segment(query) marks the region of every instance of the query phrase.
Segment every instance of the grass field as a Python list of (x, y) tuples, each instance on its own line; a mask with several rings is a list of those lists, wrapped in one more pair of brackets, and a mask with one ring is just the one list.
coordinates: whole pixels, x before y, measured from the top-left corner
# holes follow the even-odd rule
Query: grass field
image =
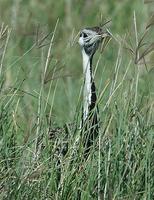
[[(154, 78), (154, 13), (154, 1), (128, 0), (119, 1), (109, 0), (84, 0), (61, 0), (57, 1), (49, 0), (44, 1), (34, 0), (6, 0), (0, 3), (0, 199), (17, 200), (23, 199), (31, 200), (38, 199), (77, 200), (80, 194), (81, 200), (154, 200), (154, 194)], [(101, 124), (99, 137), (87, 160), (83, 160), (83, 152), (82, 139), (76, 145), (75, 141), (79, 134), (78, 130), (82, 108), (82, 89), (83, 83), (81, 51), (78, 42), (78, 32), (84, 27), (98, 25), (108, 20), (112, 20), (108, 27), (114, 36), (102, 54), (99, 49), (94, 60), (95, 79), (96, 83)], [(65, 149), (65, 142), (69, 148), (64, 157), (59, 152)], [(56, 135), (56, 141), (53, 131), (57, 127), (62, 127)], [(77, 125), (72, 128), (68, 127), (71, 122)], [(59, 182), (59, 172), (61, 177)], [(61, 161), (60, 167), (58, 161)]]

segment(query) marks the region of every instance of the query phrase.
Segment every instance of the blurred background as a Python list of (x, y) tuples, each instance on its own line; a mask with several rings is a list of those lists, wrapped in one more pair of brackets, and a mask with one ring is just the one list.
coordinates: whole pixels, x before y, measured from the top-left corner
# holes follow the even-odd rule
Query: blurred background
[[(94, 26), (102, 24), (109, 20), (111, 20), (108, 26), (110, 30), (116, 39), (113, 38), (101, 56), (100, 50), (95, 57), (94, 68), (99, 57), (100, 59), (95, 78), (99, 94), (101, 93), (107, 81), (111, 81), (114, 76), (114, 71), (119, 49), (121, 45), (121, 41), (126, 38), (127, 43), (135, 49), (135, 43), (134, 16), (136, 16), (137, 29), (139, 38), (141, 38), (153, 13), (153, 3), (141, 0), (94, 0), (47, 0), (43, 1), (39, 0), (0, 0), (0, 18), (1, 26), (8, 26), (9, 37), (2, 69), (4, 80), (4, 93), (13, 88), (18, 88), (16, 103), (18, 102), (16, 118), (17, 121), (22, 121), (22, 125), (24, 129), (36, 120), (36, 114), (38, 110), (38, 100), (41, 95), (44, 105), (46, 117), (52, 109), (52, 120), (58, 124), (62, 124), (71, 121), (74, 117), (77, 107), (81, 100), (80, 95), (81, 87), (83, 83), (82, 70), (82, 60), (80, 50), (78, 43), (78, 33), (83, 27)], [(141, 66), (140, 87), (140, 93), (153, 94), (149, 73), (153, 64)], [(119, 78), (123, 76), (130, 60), (135, 60), (126, 47), (120, 50), (121, 64), (119, 72)], [(134, 63), (131, 67), (126, 78), (126, 91), (130, 82), (134, 79), (135, 65)], [(51, 38), (53, 40), (48, 64), (46, 66), (47, 55)], [(152, 38), (152, 30), (148, 37), (148, 43)], [(105, 96), (101, 104), (106, 101)], [(152, 61), (153, 55), (148, 60)], [(109, 91), (105, 93), (106, 97)]]
[[(81, 191), (82, 199), (98, 199), (98, 195), (102, 199), (154, 199), (154, 120), (154, 0), (20, 0), (0, 0), (0, 162), (0, 199), (77, 199)], [(78, 44), (78, 38), (80, 30), (86, 27), (91, 27), (103, 24), (108, 20), (112, 21), (106, 25), (113, 36), (103, 52), (99, 48), (95, 56), (93, 64), (98, 99), (100, 120), (99, 142), (91, 148), (88, 159), (83, 159), (84, 146), (82, 137), (78, 130), (73, 130), (67, 123), (74, 122), (79, 125), (81, 117), (83, 76), (81, 50)], [(52, 130), (57, 126), (62, 128)]]

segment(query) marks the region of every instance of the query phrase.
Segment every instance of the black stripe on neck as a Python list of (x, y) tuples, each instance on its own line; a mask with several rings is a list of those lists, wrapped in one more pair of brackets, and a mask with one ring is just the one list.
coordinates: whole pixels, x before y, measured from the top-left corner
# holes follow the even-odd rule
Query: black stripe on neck
[(90, 111), (95, 107), (97, 99), (96, 93), (96, 89), (94, 81), (92, 75), (92, 63), (93, 55), (91, 55), (90, 58), (90, 68), (91, 82), (91, 104), (89, 106), (89, 111)]

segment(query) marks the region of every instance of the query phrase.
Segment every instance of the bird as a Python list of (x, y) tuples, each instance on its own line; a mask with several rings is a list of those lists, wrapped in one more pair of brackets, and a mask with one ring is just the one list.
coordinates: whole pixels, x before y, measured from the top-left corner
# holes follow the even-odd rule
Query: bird
[[(90, 150), (93, 146), (99, 133), (99, 127), (100, 121), (98, 115), (97, 97), (92, 64), (94, 56), (101, 43), (105, 46), (111, 37), (111, 35), (104, 25), (103, 27), (95, 26), (97, 27), (85, 28), (81, 30), (78, 42), (81, 48), (82, 59), (83, 67), (83, 75), (84, 79), (83, 88), (83, 94), (82, 113), (80, 126), (81, 127), (77, 128), (78, 124), (74, 123), (67, 124), (63, 127), (53, 129), (49, 129), (49, 135), (52, 142), (52, 153), (55, 164), (57, 171), (57, 182), (59, 190), (61, 190), (61, 182), (63, 164), (63, 158), (67, 155), (70, 161), (70, 166), (73, 160), (74, 163), (79, 157), (85, 162), (90, 154)], [(77, 137), (70, 146), (69, 143), (70, 134), (74, 134), (79, 133), (79, 139), (77, 135)], [(83, 157), (76, 156), (79, 152), (80, 146), (81, 143), (83, 147)], [(80, 190), (78, 196), (81, 197)], [(71, 151), (68, 150), (71, 149)]]
[[(77, 128), (77, 124), (75, 123), (65, 124), (64, 127), (58, 127), (54, 129), (51, 127), (49, 130), (49, 136), (51, 140), (55, 143), (56, 150), (59, 157), (63, 156), (67, 153), (68, 149), (68, 142), (69, 134), (74, 132), (75, 133), (77, 129), (78, 129), (80, 133), (80, 137), (79, 138), (75, 144), (78, 144), (78, 140), (83, 141), (84, 155), (86, 158), (89, 153), (90, 149), (93, 145), (99, 133), (99, 121), (98, 112), (99, 112), (97, 104), (97, 99), (95, 83), (94, 79), (92, 63), (94, 56), (100, 45), (100, 44), (104, 44), (104, 47), (111, 37), (111, 35), (107, 28), (104, 26), (97, 26), (89, 28), (85, 28), (80, 31), (80, 34), (78, 42), (81, 48), (82, 59), (83, 65), (83, 75), (84, 79), (83, 90), (83, 104), (81, 121), (79, 129)], [(63, 140), (61, 140), (61, 135), (63, 135)], [(73, 131), (68, 131), (71, 130)]]
[(79, 40), (78, 42), (81, 48), (83, 67), (84, 84), (83, 87), (83, 110), (81, 124), (81, 133), (83, 140), (84, 154), (87, 155), (91, 147), (94, 143), (99, 133), (99, 120), (100, 122), (98, 115), (99, 112), (97, 104), (97, 99), (96, 90), (93, 72), (93, 67), (92, 65), (94, 56), (96, 52), (100, 45), (101, 44), (106, 44), (109, 40), (110, 37), (111, 39), (111, 35), (107, 28), (98, 26), (93, 27), (81, 29)]

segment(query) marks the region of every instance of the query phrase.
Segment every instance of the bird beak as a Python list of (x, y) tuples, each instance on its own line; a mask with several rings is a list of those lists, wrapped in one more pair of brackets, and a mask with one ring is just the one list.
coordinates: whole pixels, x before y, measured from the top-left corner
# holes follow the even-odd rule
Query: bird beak
[(107, 29), (105, 33), (104, 31), (101, 35), (102, 38), (111, 37), (111, 35), (109, 31)]
[(112, 34), (107, 30), (104, 32), (102, 32), (101, 36), (102, 40), (101, 51), (102, 53), (103, 51), (111, 39), (112, 38)]

